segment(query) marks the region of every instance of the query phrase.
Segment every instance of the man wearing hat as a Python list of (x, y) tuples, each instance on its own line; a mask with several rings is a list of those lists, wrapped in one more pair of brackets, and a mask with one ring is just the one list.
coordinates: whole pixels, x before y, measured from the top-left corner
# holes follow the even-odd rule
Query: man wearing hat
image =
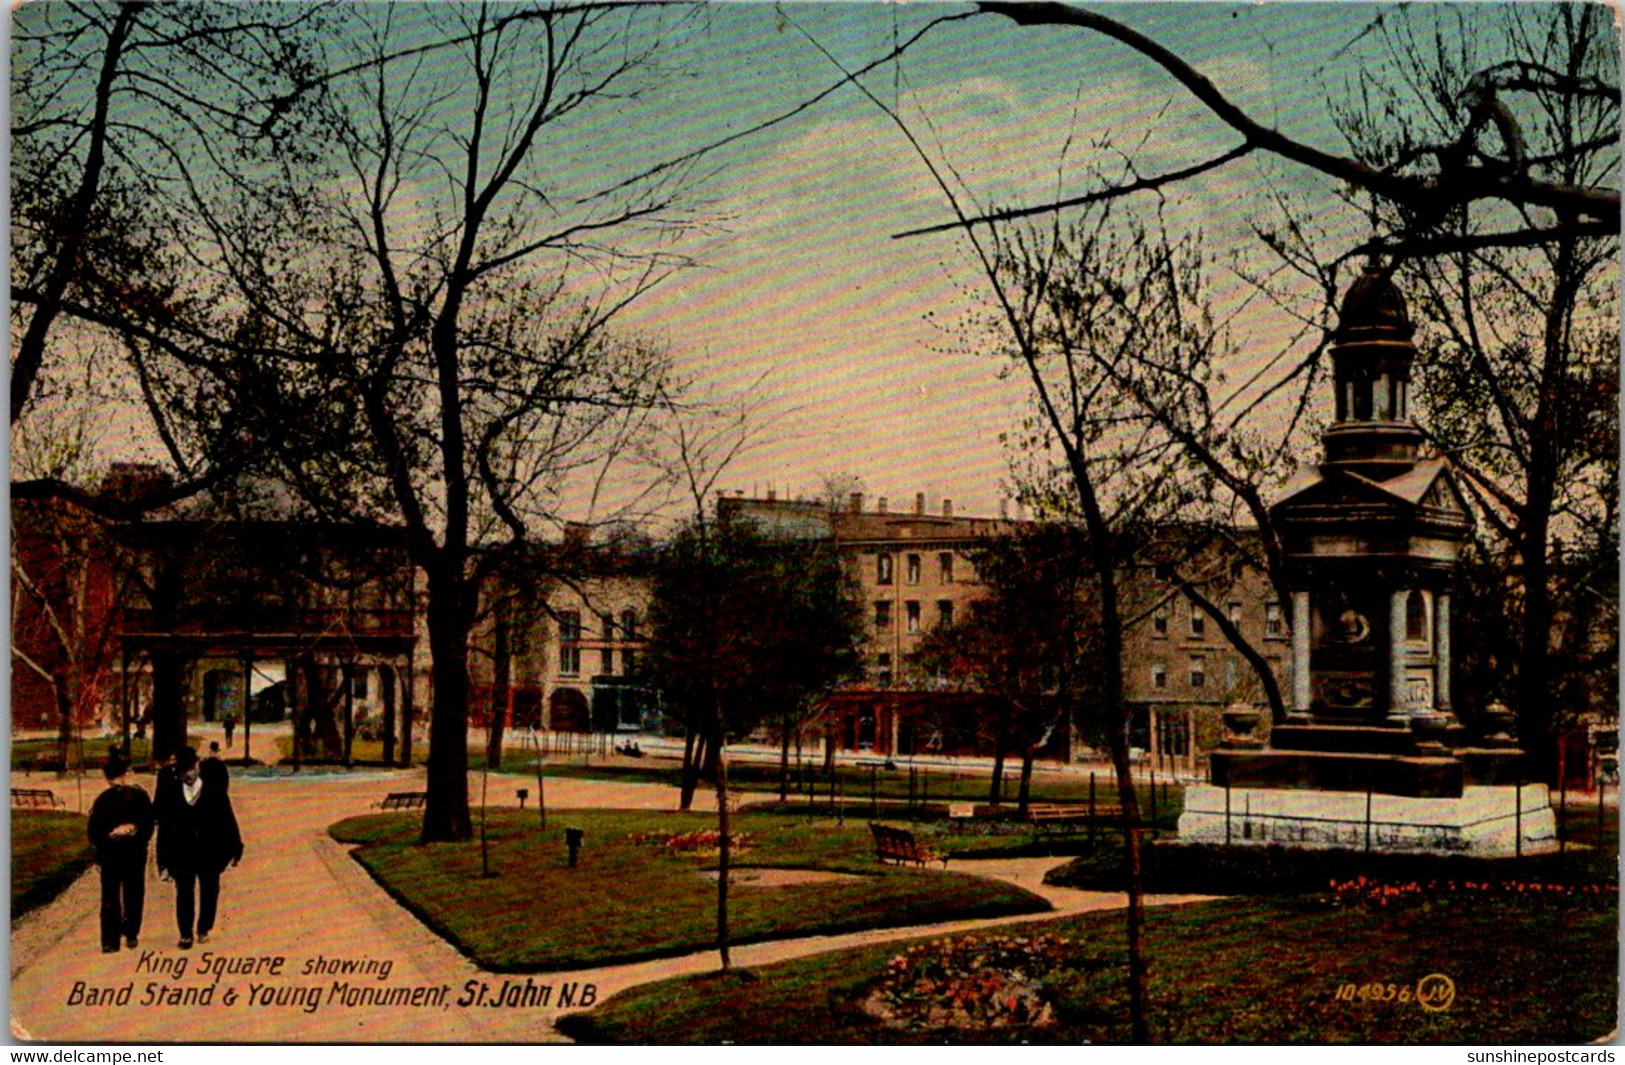
[(179, 949), (189, 949), (195, 940), (207, 943), (216, 919), (221, 872), (241, 859), (244, 846), (222, 773), (201, 773), (197, 753), (188, 745), (177, 750), (173, 765), (159, 775), (155, 804), (158, 830), (157, 859), (160, 875), (175, 882)]
[(128, 779), (129, 764), (118, 749), (110, 750), (103, 771), (109, 787), (95, 799), (89, 814), (88, 832), (100, 873), (101, 892), (100, 931), (103, 952), (118, 952), (121, 934), (127, 947), (136, 948), (143, 916), (146, 861), (154, 825), (153, 804), (142, 787)]

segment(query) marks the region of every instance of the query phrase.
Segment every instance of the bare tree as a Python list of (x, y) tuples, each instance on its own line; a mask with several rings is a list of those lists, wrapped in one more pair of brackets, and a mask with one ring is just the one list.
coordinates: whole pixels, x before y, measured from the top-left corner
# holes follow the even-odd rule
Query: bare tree
[[(1575, 237), (1611, 237), (1620, 227), (1620, 196), (1616, 184), (1602, 175), (1565, 173), (1562, 165), (1599, 148), (1617, 147), (1618, 135), (1568, 144), (1557, 158), (1525, 146), (1513, 101), (1521, 94), (1546, 93), (1573, 107), (1596, 101), (1618, 114), (1617, 64), (1584, 70), (1544, 64), (1540, 56), (1522, 55), (1473, 71), (1447, 113), (1449, 121), (1436, 135), (1409, 137), (1400, 153), (1378, 159), (1326, 151), (1263, 124), (1219, 91), (1204, 74), (1162, 44), (1099, 12), (1057, 3), (1016, 3), (982, 0), (976, 11), (1052, 33), (1071, 28), (1098, 33), (1138, 52), (1162, 68), (1220, 122), (1240, 136), (1240, 143), (1226, 152), (1159, 175), (1135, 175), (1131, 180), (1051, 202), (956, 218), (937, 228), (951, 229), (1039, 214), (1166, 187), (1194, 178), (1259, 151), (1362, 190), (1408, 215), (1404, 224), (1377, 238), (1379, 243), (1404, 246), (1417, 254), (1433, 254), (1450, 247), (1514, 247), (1547, 243), (1559, 230)], [(1417, 219), (1433, 220), (1480, 205), (1513, 207), (1518, 214), (1507, 228), (1485, 229), (1468, 237), (1432, 235), (1414, 225)], [(1587, 28), (1596, 43), (1609, 36), (1600, 12)], [(1537, 208), (1553, 213), (1556, 220), (1539, 215)]]
[[(425, 841), (466, 839), (471, 831), (467, 799), (468, 641), (484, 580), (510, 546), (562, 521), (558, 503), (573, 478), (599, 478), (626, 446), (665, 384), (665, 355), (644, 342), (612, 335), (611, 322), (682, 262), (671, 245), (691, 221), (678, 210), (678, 177), (605, 194), (560, 160), (568, 153), (594, 150), (580, 127), (599, 108), (652, 91), (661, 77), (654, 53), (691, 13), (589, 5), (349, 10), (330, 63), (327, 132), (338, 149), (327, 179), (302, 199), (253, 200), (222, 223), (229, 281), (247, 299), (266, 360), (233, 362), (216, 373), (235, 382), (255, 377), (272, 411), (297, 411), (259, 434), (286, 479), (318, 512), (357, 512), (404, 523), (413, 562), (424, 574), (433, 690)], [(432, 64), (402, 48), (409, 34), (443, 42)]]
[(314, 6), (126, 3), (31, 6), (15, 14), (12, 41), (12, 302), (15, 349), (12, 362), (11, 424), (20, 421), (47, 367), (47, 354), (86, 343), (76, 330), (163, 338), (186, 333), (190, 310), (180, 292), (187, 259), (206, 254), (207, 239), (193, 222), (214, 192), (279, 157), (294, 166), (305, 156), (296, 137), (317, 94), (305, 36), (325, 15)]

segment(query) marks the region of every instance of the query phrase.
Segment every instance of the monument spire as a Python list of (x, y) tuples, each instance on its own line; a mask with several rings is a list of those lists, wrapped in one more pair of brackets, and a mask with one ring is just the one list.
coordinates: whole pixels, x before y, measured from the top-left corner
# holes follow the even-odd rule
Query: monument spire
[(1344, 297), (1331, 351), (1334, 372), (1335, 420), (1323, 436), (1326, 461), (1382, 481), (1407, 471), (1416, 464), (1422, 432), (1408, 414), (1411, 369), (1416, 353), (1412, 338), (1414, 331), (1404, 300), (1391, 278), (1391, 269), (1368, 264)]

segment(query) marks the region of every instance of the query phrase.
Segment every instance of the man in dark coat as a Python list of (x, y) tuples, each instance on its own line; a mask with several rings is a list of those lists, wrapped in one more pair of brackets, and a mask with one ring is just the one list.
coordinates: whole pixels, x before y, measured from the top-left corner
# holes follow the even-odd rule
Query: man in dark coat
[(195, 749), (185, 745), (177, 751), (173, 765), (159, 774), (155, 804), (158, 830), (157, 859), (160, 874), (176, 884), (176, 910), (181, 949), (191, 948), (195, 930), (198, 942), (207, 942), (215, 922), (218, 904), (220, 875), (227, 866), (239, 863), (244, 847), (228, 793), (226, 767), (217, 759), (207, 760), (201, 768)]
[(103, 770), (109, 787), (95, 799), (89, 814), (88, 832), (100, 873), (101, 893), (100, 928), (102, 951), (109, 953), (118, 951), (121, 934), (127, 947), (136, 948), (143, 917), (145, 876), (149, 842), (154, 830), (153, 804), (144, 789), (128, 779), (128, 763), (117, 749), (110, 752)]

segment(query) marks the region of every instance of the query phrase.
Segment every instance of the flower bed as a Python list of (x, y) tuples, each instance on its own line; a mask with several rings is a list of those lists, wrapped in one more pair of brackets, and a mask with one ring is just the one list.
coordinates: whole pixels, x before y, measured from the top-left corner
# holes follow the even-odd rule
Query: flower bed
[[(689, 853), (716, 850), (720, 847), (720, 831), (707, 829), (675, 834), (662, 832), (645, 832), (629, 834), (628, 839), (637, 844), (658, 845), (673, 853)], [(748, 844), (750, 835), (742, 833), (731, 833), (729, 838), (732, 849), (744, 849)]]
[(1053, 935), (948, 938), (918, 945), (889, 960), (885, 976), (862, 1004), (867, 1012), (889, 1026), (908, 1029), (1046, 1027), (1054, 1025), (1053, 1006), (1045, 991), (1044, 978), (1067, 965), (1071, 942)]
[(1330, 900), (1333, 905), (1366, 907), (1383, 909), (1426, 904), (1447, 899), (1451, 902), (1517, 898), (1591, 907), (1614, 906), (1617, 902), (1618, 884), (1567, 884), (1516, 879), (1492, 880), (1442, 880), (1391, 882), (1359, 875), (1351, 880), (1330, 880)]

